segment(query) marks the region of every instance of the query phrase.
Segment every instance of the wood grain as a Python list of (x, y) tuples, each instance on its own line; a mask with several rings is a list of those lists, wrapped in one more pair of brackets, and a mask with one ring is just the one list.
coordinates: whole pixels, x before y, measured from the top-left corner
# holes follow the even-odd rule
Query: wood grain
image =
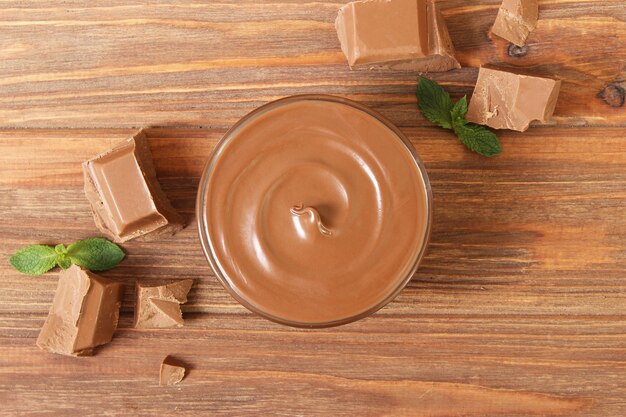
[[(127, 260), (104, 276), (130, 283), (192, 278), (196, 280), (185, 309), (185, 329), (152, 331), (132, 329), (132, 287), (125, 296), (120, 327), (113, 341), (89, 358), (68, 358), (41, 352), (34, 344), (56, 288), (56, 274), (26, 278), (0, 261), (0, 416), (304, 415), (309, 416), (574, 416), (623, 417), (626, 413), (626, 110), (626, 10), (623, 0), (540, 0), (540, 22), (523, 49), (488, 34), (500, 1), (439, 0), (464, 69), (432, 75), (457, 97), (471, 93), (479, 65), (490, 64), (563, 79), (562, 91), (551, 125), (521, 133), (499, 132), (505, 153), (490, 160), (466, 151), (450, 133), (430, 127), (415, 109), (416, 73), (347, 69), (332, 25), (338, 8), (348, 0), (306, 2), (295, 0), (80, 1), (0, 0), (0, 253), (2, 260), (26, 244), (68, 242), (98, 234), (82, 191), (80, 163), (131, 134), (135, 127), (154, 126), (148, 132), (160, 183), (189, 226), (173, 238), (158, 242), (127, 242)], [(207, 156), (228, 127), (247, 112), (272, 99), (299, 93), (337, 94), (355, 99), (384, 113), (408, 135), (424, 159), (432, 182), (435, 214), (431, 244), (419, 271), (398, 298), (371, 318), (338, 328), (312, 331), (283, 327), (254, 316), (230, 298), (214, 277), (199, 248), (193, 213), (198, 180)], [(158, 387), (160, 360), (171, 353), (189, 365), (188, 377), (177, 387)]]
[[(449, 133), (436, 128), (403, 128), (423, 158), (431, 178), (434, 197), (434, 221), (431, 245), (419, 271), (398, 298), (371, 318), (334, 329), (311, 331), (283, 327), (254, 316), (230, 298), (215, 279), (201, 253), (192, 217), (197, 183), (206, 158), (224, 129), (150, 129), (148, 135), (160, 181), (167, 195), (190, 222), (185, 230), (167, 241), (126, 243), (127, 258), (119, 267), (102, 275), (128, 282), (196, 278), (185, 312), (186, 329), (153, 331), (131, 329), (132, 290), (127, 291), (120, 328), (113, 341), (91, 358), (67, 358), (41, 352), (33, 345), (50, 304), (56, 284), (55, 274), (32, 278), (19, 275), (5, 264), (0, 270), (0, 415), (128, 415), (149, 416), (173, 413), (178, 415), (463, 416), (623, 416), (626, 412), (626, 220), (626, 143), (623, 128), (535, 128), (523, 134), (501, 133), (504, 154), (490, 160), (466, 151)], [(80, 162), (129, 135), (133, 130), (0, 130), (0, 259), (25, 244), (35, 242), (66, 242), (97, 234), (83, 194)], [(181, 384), (172, 388), (158, 387), (158, 364), (169, 353), (187, 362), (191, 371)]]
[[(65, 1), (0, 0), (0, 127), (109, 127), (182, 126), (227, 127), (252, 109), (273, 99), (297, 93), (329, 93), (350, 97), (376, 108), (403, 127), (426, 124), (415, 110), (416, 73), (362, 70), (350, 72), (341, 53), (333, 24), (338, 8), (348, 0), (332, 1), (223, 0), (207, 2), (190, 0), (184, 2), (124, 0)], [(500, 1), (439, 0), (464, 69), (431, 75), (458, 96), (471, 93), (479, 65), (488, 64), (529, 70), (534, 74), (561, 78), (564, 84), (552, 123), (562, 125), (626, 125), (624, 94), (626, 87), (626, 11), (623, 0), (540, 0), (540, 20), (524, 48), (513, 48), (506, 42), (488, 34)]]

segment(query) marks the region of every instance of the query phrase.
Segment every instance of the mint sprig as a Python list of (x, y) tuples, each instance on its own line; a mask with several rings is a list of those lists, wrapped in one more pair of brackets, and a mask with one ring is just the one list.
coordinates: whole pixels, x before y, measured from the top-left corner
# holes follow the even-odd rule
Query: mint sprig
[(501, 153), (500, 143), (496, 135), (490, 130), (482, 126), (468, 122), (465, 117), (468, 109), (466, 96), (454, 103), (447, 92), (437, 83), (424, 77), (419, 77), (417, 93), (418, 103), (421, 113), (430, 121), (441, 127), (453, 130), (459, 139), (468, 149), (485, 156), (493, 156)]
[(74, 242), (66, 248), (62, 243), (53, 247), (48, 245), (32, 245), (22, 249), (9, 258), (9, 262), (17, 271), (30, 275), (40, 275), (48, 271), (57, 265), (64, 269), (69, 268), (73, 263), (92, 271), (101, 271), (113, 268), (123, 259), (125, 255), (121, 248), (114, 243), (104, 238), (91, 238)]

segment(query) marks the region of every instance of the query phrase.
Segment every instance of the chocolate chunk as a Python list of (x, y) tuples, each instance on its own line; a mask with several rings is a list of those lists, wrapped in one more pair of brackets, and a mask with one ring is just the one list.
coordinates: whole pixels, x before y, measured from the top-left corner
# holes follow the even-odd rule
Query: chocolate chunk
[(454, 48), (442, 16), (436, 4), (430, 0), (365, 0), (348, 3), (339, 10), (335, 25), (342, 49), (351, 68), (360, 65), (375, 66), (398, 69), (439, 72), (461, 67), (454, 57)]
[(113, 282), (83, 269), (73, 264), (69, 269), (61, 271), (57, 288), (51, 309), (37, 340), (37, 345), (42, 349), (55, 353), (76, 356), (82, 356), (91, 355), (94, 347), (110, 342), (117, 326), (121, 301), (123, 294), (123, 283)]
[(491, 31), (492, 33), (505, 39), (513, 43), (518, 46), (524, 46), (527, 38), (529, 34), (536, 26), (538, 18), (538, 4), (537, 0), (503, 0)]
[(141, 236), (145, 238), (154, 238), (173, 234), (183, 228), (183, 220), (174, 210), (161, 189), (156, 177), (151, 154), (145, 135), (141, 132), (121, 142), (112, 149), (97, 156), (83, 164), (85, 194), (91, 205), (96, 225), (105, 234), (117, 242), (123, 242)]
[(180, 306), (187, 301), (187, 295), (194, 281), (189, 279), (174, 282), (166, 285), (156, 286), (146, 286), (136, 283), (136, 301), (134, 327), (139, 328), (160, 328), (181, 327), (184, 323)]
[(184, 378), (186, 369), (179, 361), (168, 355), (163, 361), (160, 368), (160, 385), (162, 386), (178, 384)]
[(547, 122), (554, 112), (561, 83), (560, 80), (518, 74), (510, 72), (481, 67), (475, 89), (471, 98), (467, 114), (467, 120), (472, 122), (489, 126), (496, 129), (503, 128), (520, 131), (525, 131), (533, 120)]

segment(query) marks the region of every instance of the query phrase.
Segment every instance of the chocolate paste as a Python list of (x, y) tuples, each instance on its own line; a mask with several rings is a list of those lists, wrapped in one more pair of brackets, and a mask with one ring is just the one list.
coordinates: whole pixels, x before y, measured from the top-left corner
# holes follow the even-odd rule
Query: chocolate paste
[(277, 321), (298, 326), (317, 326), (339, 324), (379, 308), (398, 292), (411, 276), (424, 250), (428, 234), (430, 202), (428, 182), (410, 148), (390, 127), (356, 104), (328, 96), (303, 96), (290, 98), (270, 104), (248, 117), (228, 135), (217, 148), (205, 174), (206, 185), (201, 185), (199, 201), (200, 231), (210, 262), (225, 285), (238, 300), (251, 309)]

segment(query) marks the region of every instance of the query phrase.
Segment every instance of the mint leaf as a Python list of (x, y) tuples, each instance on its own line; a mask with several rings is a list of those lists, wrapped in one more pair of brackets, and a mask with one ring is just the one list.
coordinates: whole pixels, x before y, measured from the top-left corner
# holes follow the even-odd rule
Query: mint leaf
[(449, 129), (452, 129), (451, 111), (453, 107), (452, 101), (449, 95), (440, 85), (433, 81), (423, 77), (419, 77), (417, 93), (418, 103), (421, 113), (430, 121), (441, 127)]
[(96, 271), (101, 271), (113, 268), (118, 265), (125, 256), (120, 247), (106, 239), (102, 238), (92, 238), (75, 242), (67, 247), (67, 255), (73, 264), (79, 265), (89, 270)]
[(457, 101), (454, 105), (450, 113), (451, 113), (452, 126), (453, 130), (456, 126), (464, 125), (467, 124), (467, 120), (465, 118), (468, 108), (466, 95), (464, 97)]
[(471, 150), (482, 155), (490, 157), (501, 153), (501, 148), (500, 143), (497, 137), (493, 132), (482, 126), (474, 124), (464, 124), (460, 125), (455, 125), (454, 130), (461, 142)]
[(57, 253), (53, 247), (45, 245), (31, 245), (17, 252), (9, 258), (9, 263), (17, 270), (25, 274), (34, 275), (40, 275), (52, 269), (57, 263)]

